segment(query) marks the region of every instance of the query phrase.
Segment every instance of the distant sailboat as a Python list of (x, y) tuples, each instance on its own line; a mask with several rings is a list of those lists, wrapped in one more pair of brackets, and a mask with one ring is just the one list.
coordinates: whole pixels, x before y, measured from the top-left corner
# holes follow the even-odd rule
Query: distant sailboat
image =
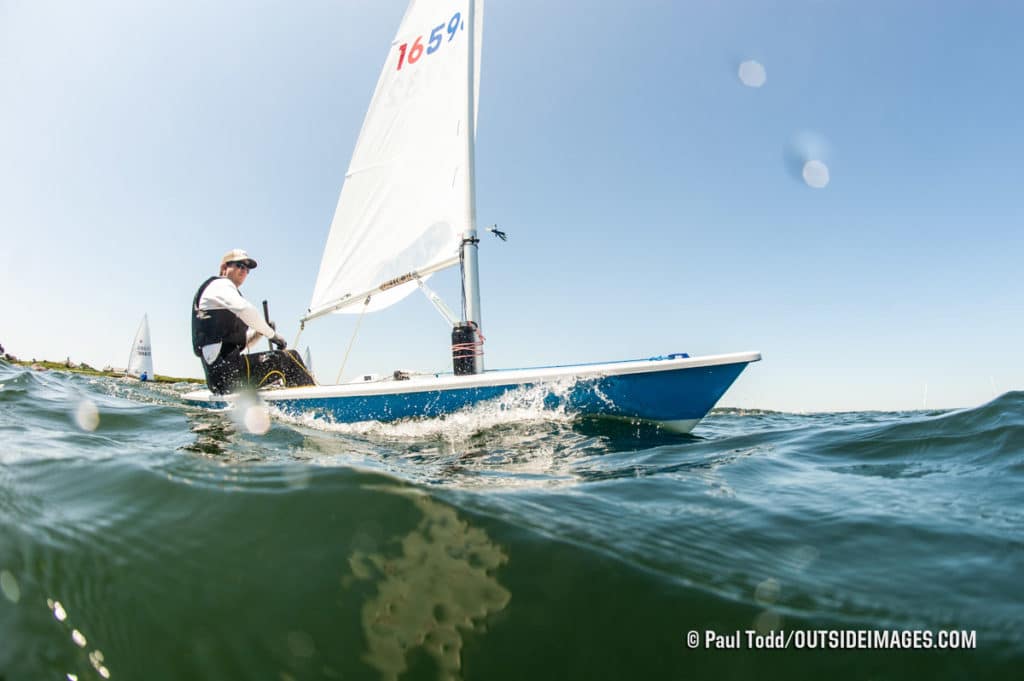
[(315, 374), (309, 346), (307, 346), (304, 354), (303, 358), (306, 368), (310, 375), (314, 377), (315, 381)]
[(134, 339), (131, 350), (126, 374), (144, 381), (154, 377), (151, 346), (150, 331), (148, 323), (148, 316), (144, 315)]
[[(424, 284), (432, 273), (458, 266), (463, 274), (462, 320), (451, 319), (453, 373), (418, 375), (398, 371), (386, 379), (370, 373), (350, 383), (259, 391), (268, 403), (290, 414), (313, 413), (338, 422), (440, 417), (519, 391), (542, 391), (545, 408), (565, 408), (579, 415), (646, 420), (676, 432), (688, 432), (704, 417), (748, 364), (762, 359), (758, 352), (748, 352), (695, 357), (680, 353), (628, 361), (493, 371), (484, 369), (478, 277), (474, 153), (479, 85), (483, 0), (412, 0), (393, 40), (355, 148), (326, 243), (310, 305), (300, 324), (334, 313), (361, 315), (388, 307), (420, 288), (434, 301)], [(183, 396), (190, 403), (211, 406), (228, 404), (234, 397), (198, 391)]]

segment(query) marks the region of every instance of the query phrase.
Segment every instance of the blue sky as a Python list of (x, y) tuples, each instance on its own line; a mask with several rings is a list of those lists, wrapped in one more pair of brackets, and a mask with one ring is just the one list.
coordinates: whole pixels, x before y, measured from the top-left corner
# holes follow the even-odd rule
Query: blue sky
[[(720, 404), (791, 410), (903, 409), (970, 406), (1024, 385), (1020, 262), (1024, 253), (1024, 213), (1020, 201), (1024, 148), (1024, 58), (1018, 49), (1024, 6), (1014, 2), (702, 2), (562, 3), (491, 0), (486, 4), (477, 155), (478, 223), (497, 224), (511, 235), (506, 244), (486, 235), (481, 248), (481, 283), (488, 368), (624, 359), (684, 351), (695, 355), (759, 349), (766, 359), (748, 369)], [(376, 79), (405, 6), (404, 0), (54, 2), (46, 0), (0, 0), (0, 342), (16, 355), (123, 366), (140, 317), (149, 314), (157, 373), (201, 376), (189, 342), (188, 307), (195, 289), (229, 248), (244, 247), (261, 263), (242, 290), (256, 304), (264, 298), (289, 341), (309, 300), (338, 192)], [(415, 295), (386, 312), (364, 318), (345, 373), (448, 367), (447, 327), (425, 299)], [(310, 346), (321, 381), (333, 382), (356, 321), (348, 314), (310, 323), (298, 345)], [(810, 189), (793, 170), (792, 155), (811, 151), (829, 166), (831, 181), (825, 189)], [(767, 68), (763, 88), (745, 87), (736, 75), (740, 63), (751, 58)], [(443, 272), (432, 284), (457, 309), (457, 276)]]

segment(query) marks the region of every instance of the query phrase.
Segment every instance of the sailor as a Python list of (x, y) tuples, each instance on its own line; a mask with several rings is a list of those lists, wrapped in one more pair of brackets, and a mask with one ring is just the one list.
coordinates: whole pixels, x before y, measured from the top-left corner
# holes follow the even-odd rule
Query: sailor
[[(315, 384), (296, 352), (285, 350), (287, 342), (268, 321), (264, 320), (256, 308), (241, 295), (239, 288), (258, 263), (243, 250), (234, 248), (222, 257), (218, 276), (208, 278), (199, 288), (192, 302), (192, 337), (194, 353), (201, 359), (209, 389), (218, 394), (231, 392), (239, 388), (290, 387)], [(264, 337), (268, 338), (278, 351), (242, 354)]]

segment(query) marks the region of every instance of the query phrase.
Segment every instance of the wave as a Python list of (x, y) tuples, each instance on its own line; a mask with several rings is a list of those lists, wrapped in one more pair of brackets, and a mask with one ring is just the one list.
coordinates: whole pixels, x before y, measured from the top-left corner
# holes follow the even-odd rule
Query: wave
[(690, 658), (665, 652), (689, 628), (753, 628), (791, 625), (977, 629), (986, 651), (1024, 652), (1018, 582), (1022, 564), (1020, 484), (1024, 393), (1010, 393), (974, 409), (946, 412), (811, 414), (715, 412), (690, 436), (669, 435), (641, 424), (569, 418), (519, 402), (467, 411), (456, 418), (351, 427), (274, 416), (255, 429), (245, 410), (207, 410), (184, 405), (181, 388), (55, 372), (38, 373), (0, 365), (0, 597), (13, 604), (0, 619), (0, 673), (10, 678), (97, 674), (96, 661), (118, 679), (145, 675), (158, 659), (168, 670), (163, 678), (252, 678), (275, 674), (314, 679), (330, 670), (354, 677), (422, 672), (422, 661), (453, 675), (495, 659), (510, 665), (508, 652), (541, 639), (585, 634), (587, 655), (571, 649), (578, 665), (602, 650), (644, 650), (676, 660), (682, 677)]
[(802, 448), (802, 455), (832, 460), (840, 466), (851, 459), (862, 473), (888, 476), (920, 476), (942, 471), (956, 470), (962, 473), (980, 470), (987, 474), (999, 470), (1012, 474), (1024, 473), (1024, 392), (1010, 392), (978, 407), (935, 414), (915, 412), (894, 415), (890, 420), (868, 425), (855, 423), (846, 427), (834, 427), (813, 432), (814, 442)]

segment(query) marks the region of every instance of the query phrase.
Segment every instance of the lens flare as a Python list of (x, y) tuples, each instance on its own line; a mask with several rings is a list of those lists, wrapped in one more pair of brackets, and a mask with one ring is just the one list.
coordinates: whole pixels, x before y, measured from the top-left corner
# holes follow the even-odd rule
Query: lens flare
[(233, 404), (230, 413), (232, 419), (238, 427), (251, 434), (258, 435), (264, 435), (270, 430), (271, 424), (269, 409), (255, 392), (242, 393)]
[(96, 430), (99, 424), (100, 418), (98, 409), (95, 403), (86, 398), (79, 403), (74, 414), (74, 420), (77, 426), (82, 430), (91, 432)]
[(755, 589), (755, 601), (759, 604), (766, 606), (774, 604), (777, 600), (780, 592), (780, 586), (778, 581), (773, 578), (769, 578), (761, 582)]
[(58, 621), (63, 622), (67, 619), (67, 613), (62, 605), (59, 601), (47, 600), (48, 605), (52, 611), (54, 616)]
[(89, 653), (88, 658), (93, 667), (100, 676), (105, 679), (110, 679), (110, 673), (103, 663), (104, 663), (104, 654), (98, 649)]
[(293, 656), (301, 658), (311, 658), (315, 655), (316, 649), (315, 643), (310, 635), (302, 631), (292, 631), (287, 634), (286, 638), (289, 651)]
[(820, 552), (814, 547), (809, 545), (803, 545), (795, 550), (792, 557), (795, 567), (799, 570), (804, 570), (820, 556)]
[(782, 618), (780, 614), (772, 610), (765, 610), (757, 617), (754, 623), (754, 627), (758, 634), (765, 634), (770, 632), (779, 630), (782, 625)]
[(15, 576), (6, 569), (0, 572), (0, 592), (12, 603), (18, 603), (21, 594), (19, 584)]
[(830, 153), (829, 144), (822, 135), (809, 131), (797, 132), (784, 149), (784, 161), (786, 169), (793, 178), (810, 187), (818, 189), (826, 187), (830, 181), (830, 172), (827, 162)]
[(803, 167), (802, 172), (802, 176), (806, 184), (810, 187), (820, 189), (825, 187), (829, 184), (830, 178), (828, 167), (820, 160), (814, 159), (806, 162)]
[(755, 60), (748, 60), (743, 62), (739, 65), (738, 74), (740, 80), (744, 85), (754, 88), (760, 88), (766, 81), (766, 71), (763, 65)]
[(267, 407), (261, 404), (249, 406), (245, 411), (244, 420), (244, 424), (247, 431), (253, 434), (262, 435), (267, 433), (270, 428), (270, 416)]

